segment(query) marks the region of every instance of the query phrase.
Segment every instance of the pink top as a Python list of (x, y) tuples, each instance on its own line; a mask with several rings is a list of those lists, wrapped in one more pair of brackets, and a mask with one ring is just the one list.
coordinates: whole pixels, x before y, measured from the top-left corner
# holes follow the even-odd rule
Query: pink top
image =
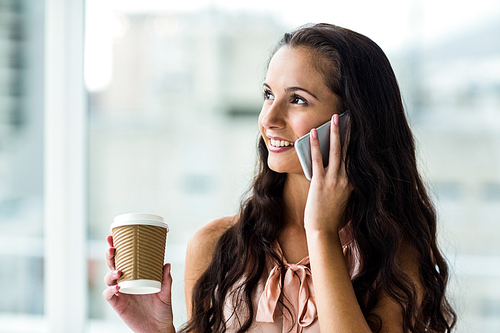
[[(308, 255), (296, 264), (289, 264), (282, 255), (285, 266), (283, 270), (277, 265), (267, 270), (267, 279), (265, 274), (256, 289), (253, 304), (256, 313), (251, 327), (247, 332), (282, 333), (286, 332), (301, 333), (320, 333), (319, 327), (310, 266)], [(339, 233), (344, 255), (351, 278), (359, 272), (359, 255), (350, 231), (350, 224), (347, 224)], [(240, 321), (237, 315), (239, 311), (245, 311), (245, 306), (240, 303), (238, 311), (233, 311), (234, 306), (230, 299), (235, 300), (238, 294), (238, 288), (235, 288), (226, 301), (225, 315), (228, 320), (228, 332), (235, 332), (240, 325)], [(291, 313), (284, 309), (280, 302), (284, 303)], [(283, 254), (278, 243), (278, 251)], [(281, 287), (282, 280), (284, 281)]]

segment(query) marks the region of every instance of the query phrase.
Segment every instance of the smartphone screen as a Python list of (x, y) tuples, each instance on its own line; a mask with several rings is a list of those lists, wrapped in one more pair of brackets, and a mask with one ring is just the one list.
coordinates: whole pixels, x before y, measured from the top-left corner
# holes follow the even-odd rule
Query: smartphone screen
[[(310, 132), (295, 141), (294, 146), (305, 175), (308, 180), (311, 180), (312, 176), (312, 162), (310, 142)], [(330, 125), (331, 121), (329, 121), (317, 128), (320, 149), (322, 156), (323, 164), (325, 168), (328, 164), (330, 144)], [(345, 124), (347, 117), (348, 110), (339, 116), (340, 135), (342, 139), (345, 129)]]

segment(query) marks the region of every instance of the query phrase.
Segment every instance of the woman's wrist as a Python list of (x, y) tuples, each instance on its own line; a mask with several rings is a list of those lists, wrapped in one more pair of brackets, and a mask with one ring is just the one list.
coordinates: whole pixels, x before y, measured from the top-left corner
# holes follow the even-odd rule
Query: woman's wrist
[(321, 219), (317, 219), (313, 222), (314, 221), (307, 221), (307, 217), (304, 223), (306, 234), (317, 235), (317, 236), (324, 235), (331, 235), (333, 236), (338, 235), (339, 230), (342, 225), (341, 221), (333, 220), (331, 218), (325, 219), (322, 222)]
[(160, 333), (176, 333), (176, 330), (173, 324), (172, 325), (164, 327), (165, 328), (160, 328), (155, 332)]
[(309, 244), (319, 243), (334, 244), (341, 244), (340, 237), (338, 231), (334, 228), (306, 228), (306, 236)]
[(166, 333), (176, 333), (176, 330), (173, 324), (170, 327), (163, 331)]

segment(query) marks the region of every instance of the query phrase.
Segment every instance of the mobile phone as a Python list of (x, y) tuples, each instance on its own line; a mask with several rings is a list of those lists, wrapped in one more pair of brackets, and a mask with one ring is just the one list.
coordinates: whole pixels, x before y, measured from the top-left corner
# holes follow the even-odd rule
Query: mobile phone
[[(303, 170), (305, 175), (308, 180), (311, 180), (312, 176), (312, 162), (310, 140), (310, 132), (295, 141), (294, 146)], [(331, 121), (329, 121), (317, 128), (320, 149), (324, 167), (328, 166), (330, 143), (330, 125)], [(343, 138), (345, 130), (345, 126), (348, 110), (339, 116), (340, 137)]]

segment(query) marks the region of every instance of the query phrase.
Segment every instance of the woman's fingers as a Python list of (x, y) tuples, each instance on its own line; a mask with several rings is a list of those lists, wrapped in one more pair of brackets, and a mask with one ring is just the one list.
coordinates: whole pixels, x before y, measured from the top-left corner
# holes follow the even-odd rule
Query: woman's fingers
[(341, 164), (341, 148), (340, 139), (339, 118), (339, 114), (333, 114), (331, 121), (330, 143), (329, 158), (329, 169), (336, 173), (338, 172)]
[(114, 248), (110, 248), (106, 251), (105, 256), (106, 263), (109, 269), (114, 270), (115, 268), (115, 260), (114, 262), (115, 254), (115, 250)]
[[(339, 171), (342, 164), (342, 160), (341, 156), (342, 152), (340, 141), (340, 131), (339, 124), (340, 120), (338, 114), (334, 114), (331, 119), (330, 130), (330, 139), (329, 158), (328, 165), (327, 169), (334, 174), (338, 174)], [(322, 174), (327, 172), (323, 166), (323, 161), (320, 149), (318, 137), (316, 129), (312, 129), (310, 133), (311, 134), (311, 138), (310, 142), (311, 146), (311, 152), (313, 171), (313, 175), (320, 173)]]
[(106, 251), (105, 256), (105, 260), (107, 265), (109, 269), (114, 270), (115, 268), (115, 260), (114, 262), (115, 256), (115, 249), (113, 246), (113, 241), (112, 236), (108, 236), (107, 239), (108, 245), (111, 247)]
[(121, 276), (121, 272), (117, 270), (111, 270), (105, 275), (104, 280), (104, 281), (108, 287), (104, 290), (102, 294), (103, 298), (113, 306), (114, 306), (117, 300), (119, 299), (115, 297), (118, 296), (120, 288), (118, 284), (117, 283), (117, 279)]
[(115, 285), (118, 279), (121, 275), (121, 272), (117, 270), (110, 270), (112, 271), (108, 271), (104, 278), (104, 281), (108, 286)]
[(168, 263), (164, 265), (163, 272), (163, 278), (161, 286), (161, 291), (159, 295), (163, 302), (169, 305), (171, 305), (171, 291), (172, 281), (173, 283), (172, 277), (170, 273), (171, 269), (171, 265), (172, 264)]
[(317, 131), (314, 127), (310, 133), (311, 156), (312, 160), (312, 174), (314, 179), (315, 175), (317, 177), (324, 174), (325, 171), (323, 165), (323, 160), (320, 149), (318, 135)]
[(113, 238), (110, 234), (107, 238), (107, 242), (109, 247), (105, 254), (105, 260), (107, 265), (110, 270), (104, 277), (104, 282), (109, 287), (105, 289), (102, 294), (103, 297), (106, 301), (111, 302), (114, 296), (118, 294), (120, 288), (117, 284), (117, 280), (120, 276), (121, 272), (115, 269), (115, 264), (114, 260), (115, 254), (115, 250), (113, 242)]
[(163, 287), (170, 289), (172, 282), (172, 278), (170, 273), (171, 269), (171, 265), (170, 263), (166, 263), (163, 268), (163, 273), (162, 288), (163, 290)]
[(118, 294), (120, 287), (117, 285), (112, 285), (114, 286), (110, 286), (103, 291), (102, 295), (105, 300), (109, 302), (112, 302), (113, 298), (118, 295)]
[(109, 246), (110, 247), (114, 247), (113, 238), (113, 236), (109, 235), (108, 235), (106, 239)]

